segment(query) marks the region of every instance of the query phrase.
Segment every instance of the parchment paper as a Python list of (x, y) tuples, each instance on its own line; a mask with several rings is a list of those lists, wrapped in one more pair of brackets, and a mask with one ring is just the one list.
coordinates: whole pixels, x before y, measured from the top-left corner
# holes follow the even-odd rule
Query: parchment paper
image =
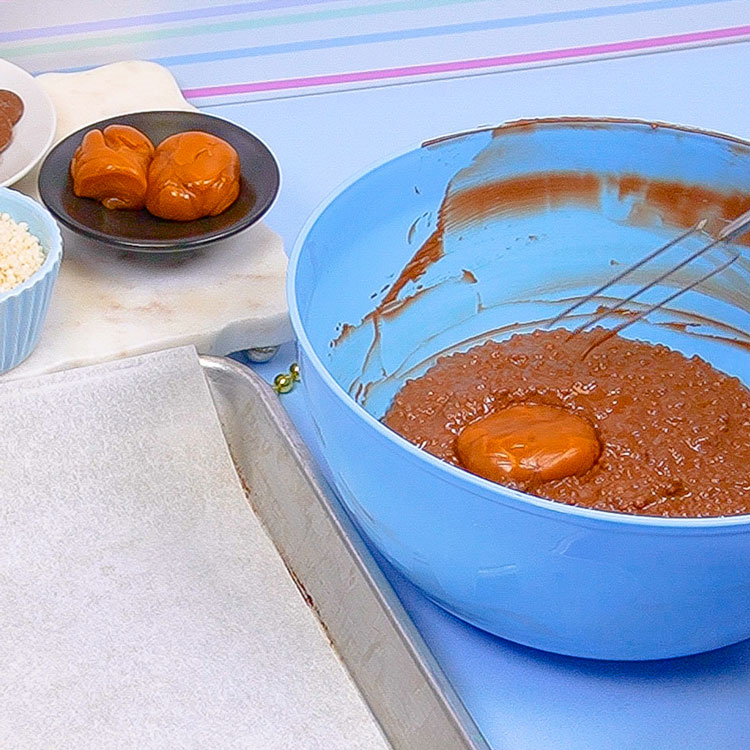
[(153, 748), (384, 750), (387, 746), (376, 724), (249, 507), (235, 473), (195, 350), (187, 347), (0, 385), (0, 740), (0, 748), (27, 750)]

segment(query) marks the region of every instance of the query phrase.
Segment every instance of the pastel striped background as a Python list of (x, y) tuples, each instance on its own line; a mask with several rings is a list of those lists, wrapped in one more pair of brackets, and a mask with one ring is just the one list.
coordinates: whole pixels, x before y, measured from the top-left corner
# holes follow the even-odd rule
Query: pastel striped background
[(56, 70), (78, 70), (118, 60), (138, 58), (154, 60), (170, 67), (188, 97), (199, 106), (313, 94), (334, 89), (398, 84), (428, 78), (486, 74), (514, 68), (575, 62), (605, 56), (650, 53), (682, 47), (749, 41), (750, 37), (750, 0), (387, 0), (264, 0), (212, 3), (208, 0), (58, 1), (0, 0), (0, 55), (34, 73)]

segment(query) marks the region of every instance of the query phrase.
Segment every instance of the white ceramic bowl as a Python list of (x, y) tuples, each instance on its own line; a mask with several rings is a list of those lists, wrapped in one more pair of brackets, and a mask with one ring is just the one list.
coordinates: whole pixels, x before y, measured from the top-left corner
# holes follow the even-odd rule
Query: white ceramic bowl
[(57, 118), (55, 109), (50, 99), (40, 84), (25, 70), (5, 60), (0, 59), (0, 89), (8, 89), (19, 95), (24, 103), (24, 112), (18, 123), (14, 126), (12, 139), (9, 145), (0, 155), (0, 186), (12, 185), (21, 179), (40, 161), (51, 145), (55, 135)]

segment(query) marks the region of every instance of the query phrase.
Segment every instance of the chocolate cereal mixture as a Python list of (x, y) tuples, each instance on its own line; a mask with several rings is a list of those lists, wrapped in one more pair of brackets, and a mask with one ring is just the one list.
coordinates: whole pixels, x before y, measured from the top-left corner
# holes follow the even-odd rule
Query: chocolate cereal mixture
[(602, 336), (603, 328), (569, 337), (568, 331), (560, 329), (516, 335), (502, 342), (489, 341), (466, 352), (442, 358), (423, 377), (405, 383), (382, 421), (408, 440), (442, 459), (460, 467), (456, 446), (458, 433), (467, 425), (491, 413), (519, 403), (556, 405), (591, 422), (602, 447), (597, 462), (583, 475), (535, 483), (503, 482), (509, 486), (564, 503), (632, 514), (689, 517), (750, 514), (750, 392), (736, 379), (720, 372), (698, 357), (689, 358), (664, 346), (614, 337), (581, 358), (584, 349)]

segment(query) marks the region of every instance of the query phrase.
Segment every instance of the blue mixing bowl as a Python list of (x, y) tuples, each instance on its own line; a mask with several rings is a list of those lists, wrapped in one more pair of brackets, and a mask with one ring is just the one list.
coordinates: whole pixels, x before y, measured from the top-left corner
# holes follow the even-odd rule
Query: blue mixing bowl
[[(750, 638), (750, 517), (672, 518), (627, 515), (564, 505), (499, 486), (440, 461), (393, 433), (379, 421), (402, 383), (425, 372), (439, 356), (538, 327), (622, 268), (705, 216), (710, 234), (750, 206), (750, 144), (722, 135), (635, 121), (571, 119), (525, 122), (439, 139), (377, 166), (348, 183), (309, 220), (296, 245), (288, 274), (291, 315), (298, 339), (304, 391), (328, 464), (327, 471), (355, 520), (376, 547), (435, 602), (474, 625), (517, 642), (563, 654), (606, 659), (656, 659), (700, 652)], [(750, 261), (743, 247), (743, 257), (729, 269), (625, 332), (630, 337), (663, 343), (688, 355), (696, 354), (750, 384)], [(676, 287), (703, 273), (716, 258), (689, 265), (668, 282)], [(659, 271), (651, 267), (608, 293), (620, 299)], [(703, 233), (674, 250), (680, 254), (710, 239)], [(596, 300), (581, 311), (590, 314), (603, 300)], [(667, 296), (666, 280), (653, 294)]]

